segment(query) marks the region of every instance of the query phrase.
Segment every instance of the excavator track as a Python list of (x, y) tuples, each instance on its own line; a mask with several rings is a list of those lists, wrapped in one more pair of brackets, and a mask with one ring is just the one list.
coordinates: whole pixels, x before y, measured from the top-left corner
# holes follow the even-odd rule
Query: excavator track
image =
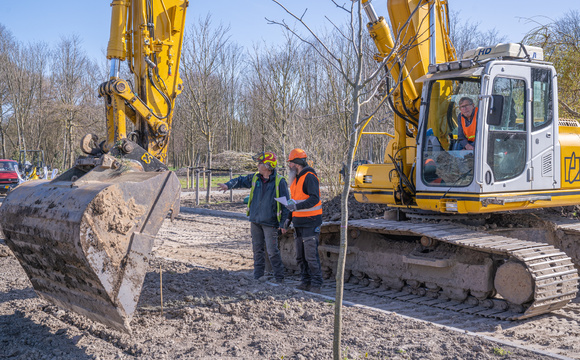
[[(559, 309), (575, 298), (578, 290), (578, 273), (570, 256), (551, 245), (472, 230), (460, 224), (452, 223), (427, 223), (407, 221), (403, 222), (380, 219), (349, 220), (349, 245), (347, 249), (346, 272), (352, 283), (375, 287), (377, 295), (409, 301), (506, 320), (517, 320), (529, 318)], [(335, 272), (339, 249), (338, 244), (340, 222), (326, 222), (321, 229), (319, 252), (323, 269), (328, 277)], [(296, 265), (287, 254), (293, 246), (290, 242), (282, 240), (281, 245), (284, 261), (287, 267), (297, 269)], [(436, 245), (422, 246), (422, 240)], [(447, 248), (441, 254), (437, 254), (439, 247)]]

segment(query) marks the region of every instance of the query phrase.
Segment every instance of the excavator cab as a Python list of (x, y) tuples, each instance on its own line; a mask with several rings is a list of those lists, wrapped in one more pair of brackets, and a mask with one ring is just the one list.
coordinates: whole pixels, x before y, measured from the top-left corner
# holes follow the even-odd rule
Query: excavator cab
[[(496, 211), (493, 202), (501, 203), (505, 210), (532, 205), (531, 201), (550, 200), (550, 194), (525, 194), (531, 191), (549, 191), (561, 187), (559, 164), (555, 159), (560, 158), (558, 123), (553, 119), (557, 101), (555, 86), (555, 71), (552, 66), (540, 61), (541, 48), (523, 47), (518, 44), (501, 44), (495, 47), (478, 50), (495, 54), (486, 58), (469, 58), (459, 61), (432, 66), (429, 73), (419, 80), (424, 82), (423, 103), (421, 111), (422, 126), (418, 138), (417, 175), (416, 180), (417, 204), (420, 209), (442, 212), (475, 213)], [(475, 109), (475, 135), (472, 150), (465, 147), (457, 136), (462, 120), (459, 104), (469, 98)], [(428, 192), (431, 199), (425, 200), (424, 192)], [(435, 142), (441, 146), (431, 146)]]

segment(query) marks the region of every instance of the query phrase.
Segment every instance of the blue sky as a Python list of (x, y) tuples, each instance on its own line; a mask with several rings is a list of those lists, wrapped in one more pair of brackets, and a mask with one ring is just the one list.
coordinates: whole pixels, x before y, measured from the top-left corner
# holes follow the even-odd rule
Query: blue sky
[[(63, 35), (78, 34), (81, 38), (88, 55), (93, 58), (103, 58), (109, 34), (110, 0), (86, 0), (82, 1), (64, 0), (53, 1), (39, 0), (14, 1), (0, 0), (2, 7), (0, 11), (0, 23), (7, 27), (17, 39), (24, 42), (42, 40), (54, 46)], [(571, 9), (580, 10), (579, 0), (553, 0), (549, 2), (537, 0), (486, 0), (482, 1), (464, 0), (449, 0), (450, 10), (460, 11), (461, 17), (480, 24), (480, 30), (497, 29), (501, 35), (506, 35), (510, 41), (519, 41), (535, 24), (522, 18), (531, 18), (543, 23), (559, 18)], [(288, 15), (277, 5), (269, 0), (218, 0), (208, 1), (190, 0), (187, 17), (188, 28), (198, 18), (211, 13), (213, 22), (231, 26), (230, 35), (236, 42), (248, 48), (254, 43), (264, 41), (271, 43), (281, 42), (283, 38), (282, 29), (274, 25), (268, 25), (265, 18), (290, 20)], [(312, 28), (319, 29), (330, 26), (324, 15), (328, 16), (338, 23), (344, 22), (343, 12), (337, 10), (330, 0), (279, 0), (291, 10), (300, 14), (308, 7), (305, 19)], [(386, 15), (386, 0), (374, 0), (373, 3), (379, 15)], [(346, 0), (338, 0), (339, 4)]]

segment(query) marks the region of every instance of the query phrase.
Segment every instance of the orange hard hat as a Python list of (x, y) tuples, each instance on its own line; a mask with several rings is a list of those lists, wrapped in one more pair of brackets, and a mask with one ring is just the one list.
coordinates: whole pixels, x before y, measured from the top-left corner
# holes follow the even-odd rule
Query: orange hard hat
[(292, 150), (289, 155), (288, 161), (291, 161), (297, 159), (306, 159), (307, 157), (306, 153), (304, 150), (297, 148), (296, 148)]

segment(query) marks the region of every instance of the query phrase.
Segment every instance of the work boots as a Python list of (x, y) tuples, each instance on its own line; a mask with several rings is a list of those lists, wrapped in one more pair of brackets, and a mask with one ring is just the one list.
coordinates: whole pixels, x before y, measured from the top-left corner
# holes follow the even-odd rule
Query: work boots
[(309, 291), (311, 288), (311, 284), (307, 283), (302, 283), (296, 287), (298, 290)]

